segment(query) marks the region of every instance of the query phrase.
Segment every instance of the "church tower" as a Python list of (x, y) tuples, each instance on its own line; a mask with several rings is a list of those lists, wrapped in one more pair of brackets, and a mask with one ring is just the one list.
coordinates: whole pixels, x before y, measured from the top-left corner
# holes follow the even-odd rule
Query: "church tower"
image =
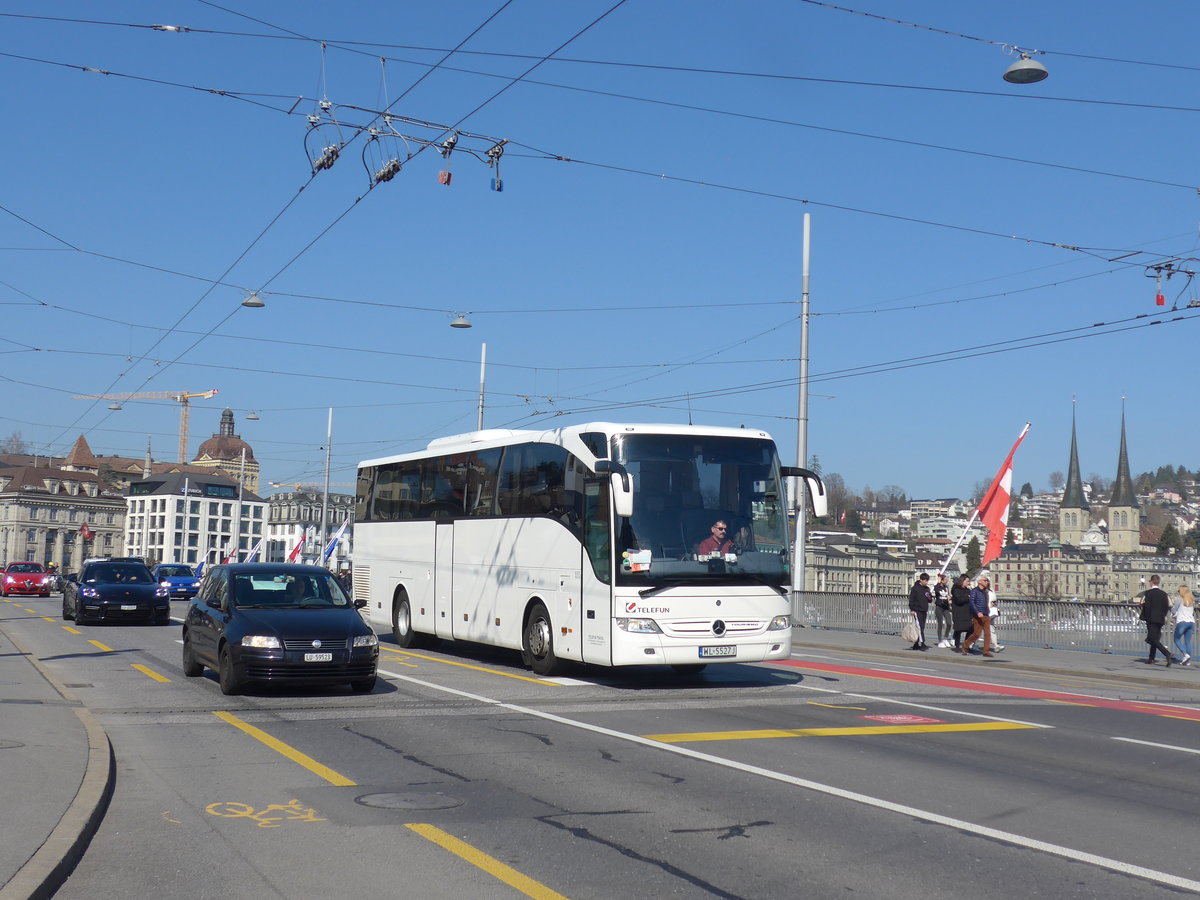
[(1070, 455), (1067, 478), (1059, 513), (1059, 540), (1061, 544), (1070, 544), (1077, 547), (1081, 545), (1083, 536), (1090, 526), (1090, 508), (1082, 486), (1078, 456), (1074, 404), (1072, 410), (1072, 433)]
[(1131, 478), (1127, 453), (1125, 421), (1124, 410), (1122, 410), (1120, 447), (1116, 479), (1113, 485), (1111, 497), (1109, 502), (1108, 521), (1110, 551), (1115, 554), (1126, 554), (1139, 552), (1140, 544), (1140, 512), (1133, 483)]

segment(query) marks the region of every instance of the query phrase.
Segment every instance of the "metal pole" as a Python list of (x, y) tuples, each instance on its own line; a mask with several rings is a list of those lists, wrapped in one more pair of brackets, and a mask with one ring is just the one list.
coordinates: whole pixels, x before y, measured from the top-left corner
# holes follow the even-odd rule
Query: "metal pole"
[(486, 343), (482, 343), (481, 358), (477, 426), (477, 430), (482, 431), (483, 429), (485, 397), (486, 346)]
[[(801, 333), (798, 394), (797, 466), (807, 467), (809, 337), (809, 301), (811, 216), (807, 212), (803, 218), (802, 261)], [(795, 527), (795, 543), (792, 568), (793, 617), (795, 621), (799, 613), (797, 592), (804, 589), (805, 583), (807, 524), (806, 519), (806, 487), (802, 478), (795, 478), (793, 488)]]
[(316, 556), (316, 563), (320, 560), (328, 539), (327, 525), (328, 521), (328, 508), (330, 481), (330, 463), (332, 432), (332, 420), (333, 408), (328, 409), (328, 418), (324, 480), (324, 486), (321, 515), (321, 537)]
[(243, 495), (245, 472), (245, 447), (242, 447), (240, 455), (240, 463), (238, 483), (237, 515), (234, 527), (235, 531), (233, 538), (235, 550), (233, 556), (233, 562), (241, 562), (241, 534), (243, 514)]

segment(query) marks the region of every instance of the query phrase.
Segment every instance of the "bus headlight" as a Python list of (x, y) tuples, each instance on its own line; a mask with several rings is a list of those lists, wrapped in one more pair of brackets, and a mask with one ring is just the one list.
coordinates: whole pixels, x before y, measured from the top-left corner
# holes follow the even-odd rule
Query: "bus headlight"
[(787, 629), (790, 627), (790, 617), (787, 615), (781, 615), (773, 618), (767, 630), (770, 631), (775, 631)]
[(662, 633), (655, 620), (648, 618), (616, 618), (617, 627), (627, 632), (634, 633)]

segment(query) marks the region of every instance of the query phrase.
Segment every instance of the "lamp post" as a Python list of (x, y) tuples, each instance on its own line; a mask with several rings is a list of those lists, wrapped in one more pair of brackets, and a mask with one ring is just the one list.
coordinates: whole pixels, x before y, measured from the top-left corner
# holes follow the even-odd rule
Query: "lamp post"
[[(811, 215), (805, 212), (803, 219), (802, 253), (801, 341), (799, 367), (797, 445), (797, 466), (806, 467), (807, 462), (809, 335), (809, 296)], [(792, 608), (793, 621), (797, 621), (800, 612), (798, 593), (804, 589), (805, 583), (807, 525), (806, 520), (806, 488), (803, 478), (795, 478), (793, 488), (795, 527), (795, 544), (792, 559)]]

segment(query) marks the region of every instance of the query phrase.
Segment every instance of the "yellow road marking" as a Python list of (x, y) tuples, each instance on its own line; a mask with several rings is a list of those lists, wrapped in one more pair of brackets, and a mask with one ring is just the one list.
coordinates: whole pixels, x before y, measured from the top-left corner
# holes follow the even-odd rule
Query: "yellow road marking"
[(72, 634), (78, 635), (82, 634), (82, 632), (71, 626), (63, 625), (62, 628)]
[(230, 713), (222, 711), (213, 711), (214, 715), (237, 728), (322, 778), (335, 786), (354, 786), (356, 783), (332, 769), (327, 767), (292, 747)]
[(843, 709), (865, 711), (865, 707), (834, 705), (821, 703), (814, 701), (808, 701), (808, 705), (812, 705), (832, 709)]
[(479, 868), (525, 895), (536, 900), (568, 900), (564, 896), (431, 824), (409, 823), (405, 827)]
[(98, 641), (93, 639), (89, 639), (89, 643), (95, 646), (99, 649), (106, 652), (115, 652), (112, 648)]
[(1005, 722), (974, 722), (972, 723), (945, 724), (860, 726), (801, 729), (772, 729), (748, 731), (707, 732), (642, 735), (647, 739), (667, 743), (803, 737), (825, 737), (892, 734), (913, 734), (1031, 729), (1038, 726)]
[(392, 653), (469, 669), (489, 674), (527, 681), (538, 684), (554, 686), (562, 686), (557, 683), (527, 676), (504, 672), (488, 668), (430, 656), (405, 650), (400, 650), (381, 646), (385, 650)]
[(131, 664), (132, 668), (136, 669), (154, 680), (161, 683), (168, 683), (172, 680), (141, 664)]
[(44, 621), (50, 622), (53, 623), (57, 620), (53, 619), (55, 618), (43, 616)]

